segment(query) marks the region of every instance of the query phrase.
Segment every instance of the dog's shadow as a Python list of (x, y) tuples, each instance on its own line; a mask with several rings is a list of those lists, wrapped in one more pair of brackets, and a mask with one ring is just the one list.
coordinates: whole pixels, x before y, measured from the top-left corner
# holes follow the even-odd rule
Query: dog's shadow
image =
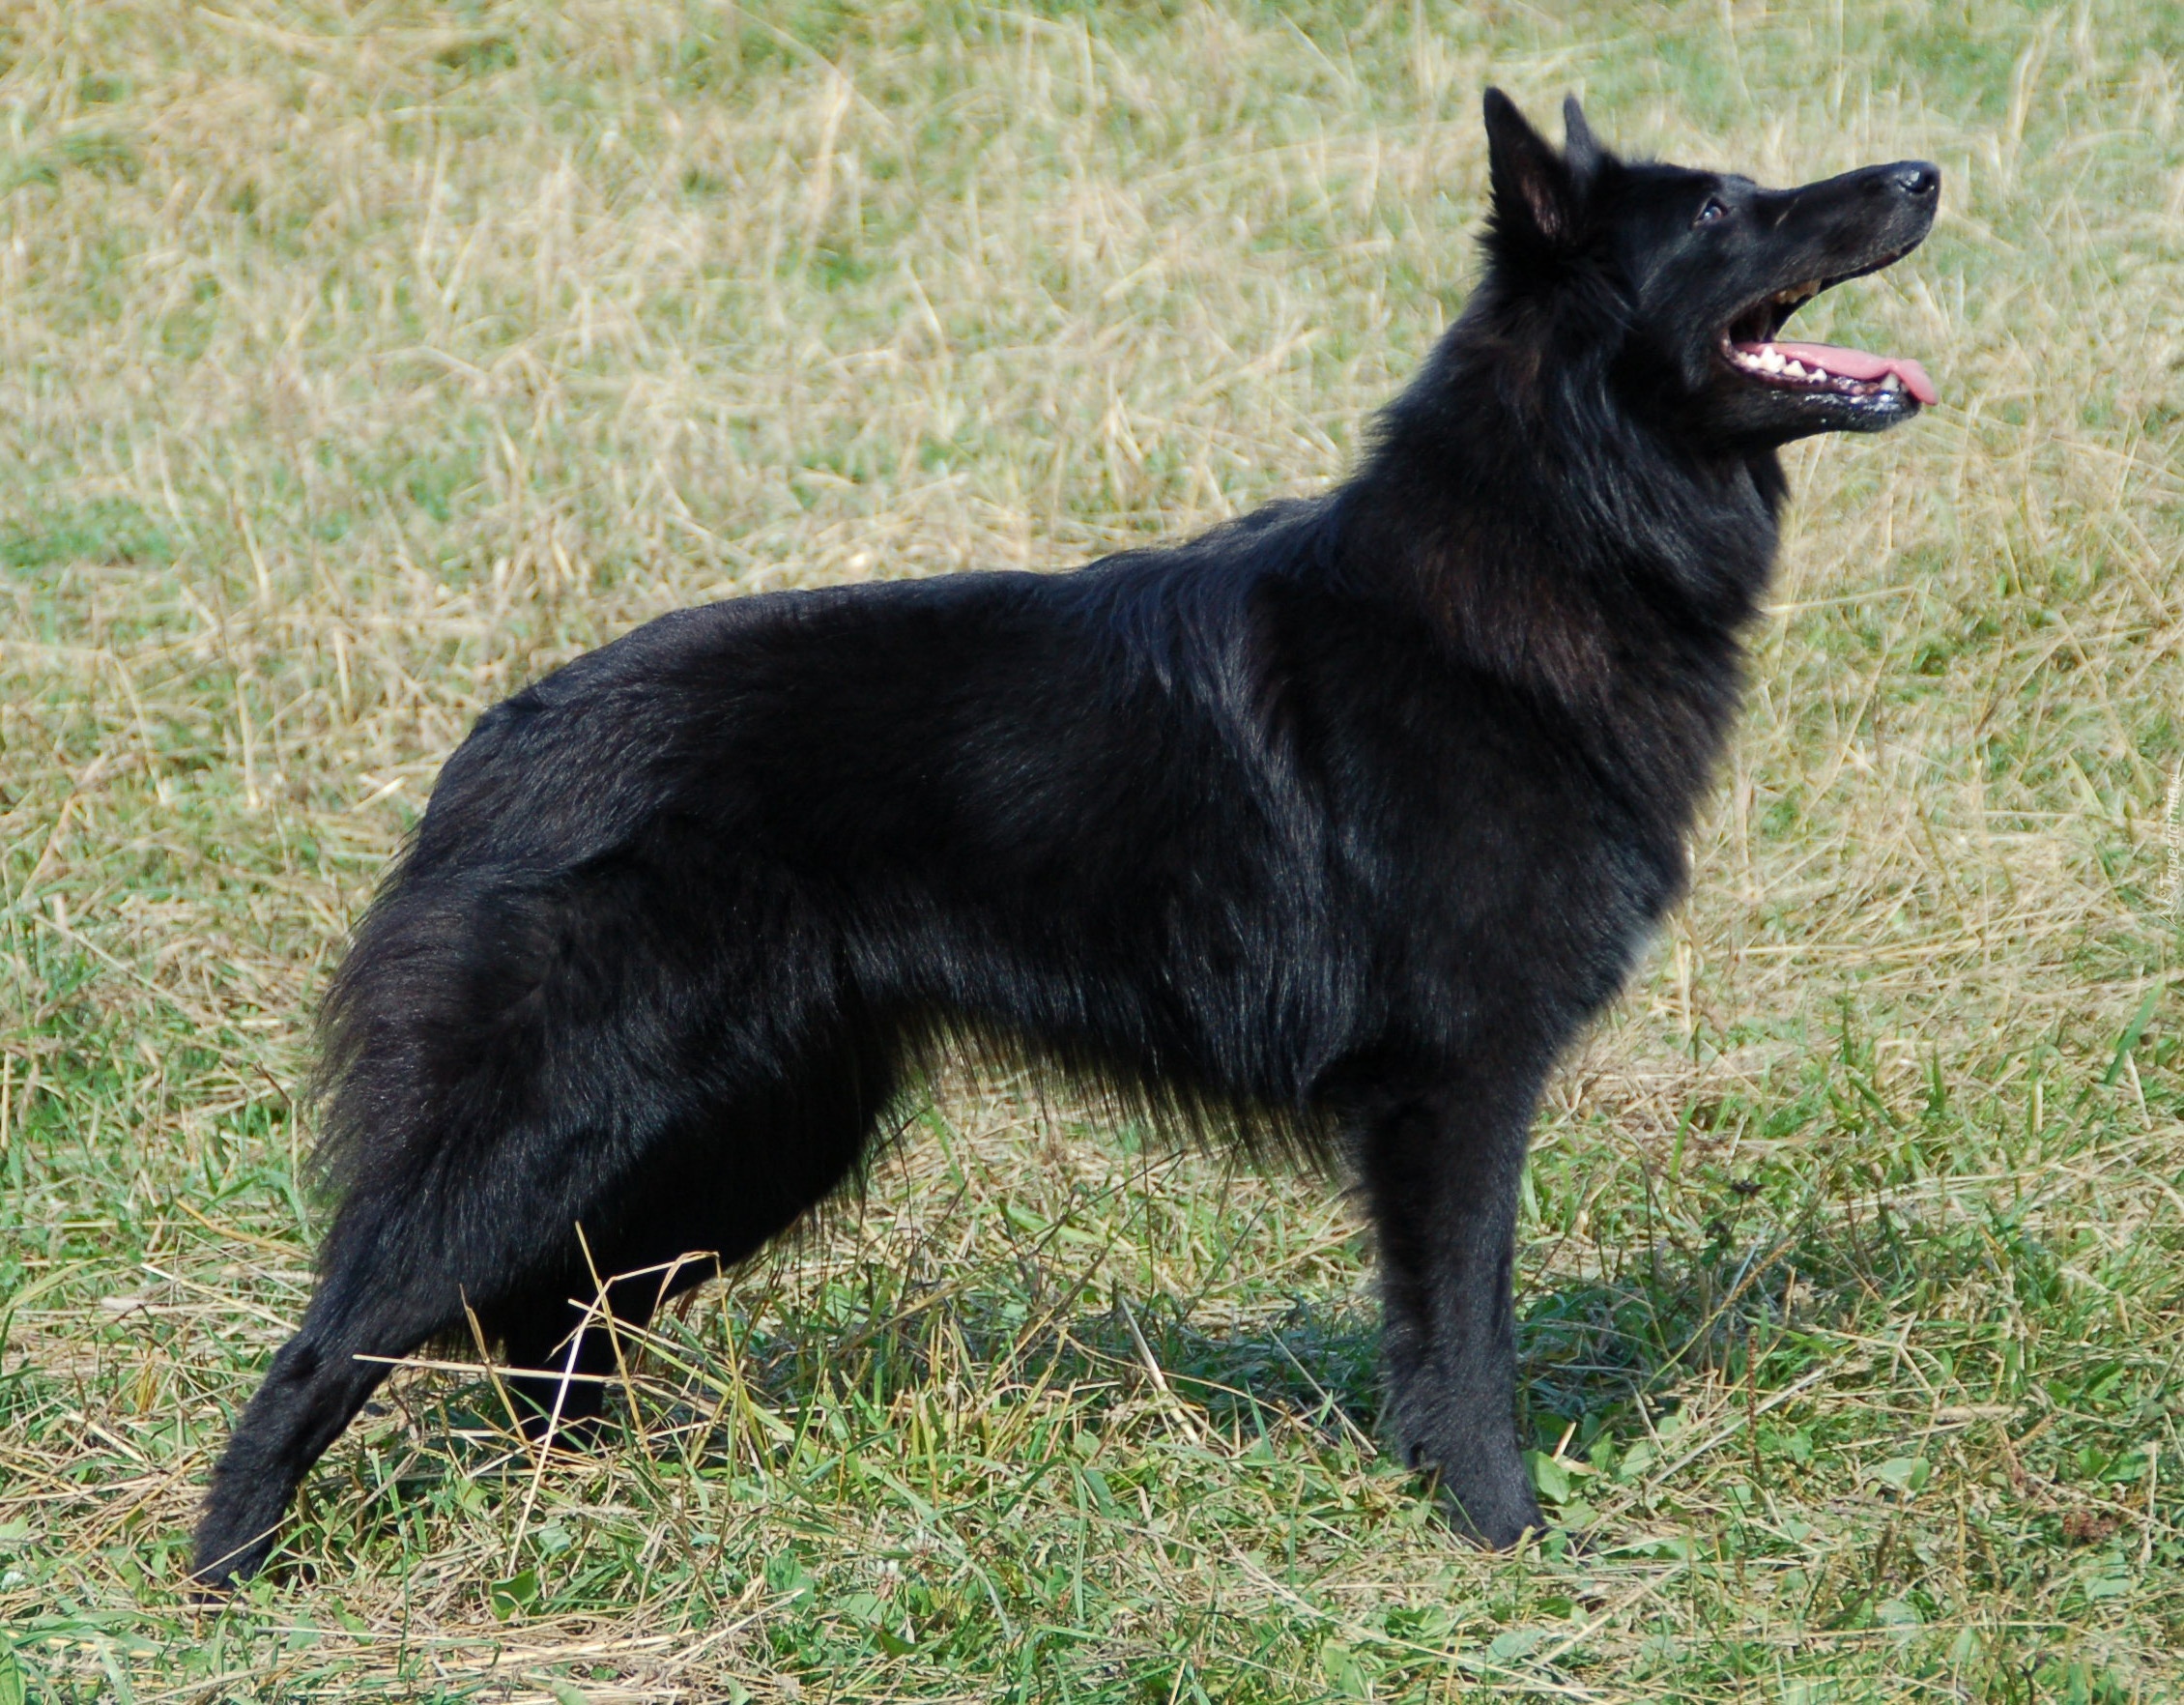
[[(611, 1394), (601, 1447), (650, 1440), (653, 1450), (698, 1462), (741, 1453), (726, 1394), (767, 1413), (777, 1442), (846, 1407), (876, 1416), (904, 1398), (941, 1391), (964, 1408), (1020, 1401), (1028, 1393), (1063, 1393), (1082, 1429), (1135, 1426), (1152, 1414), (1191, 1435), (1217, 1433), (1237, 1445), (1286, 1434), (1366, 1466), (1380, 1457), (1380, 1314), (1369, 1298), (1294, 1299), (1282, 1313), (1242, 1323), (1203, 1319), (1173, 1296), (1077, 1298), (1071, 1308), (1012, 1286), (904, 1285), (785, 1307), (753, 1308), (707, 1286), (624, 1358), (634, 1379)], [(1710, 1262), (1659, 1262), (1644, 1277), (1576, 1279), (1533, 1287), (1518, 1303), (1520, 1434), (1549, 1452), (1573, 1438), (1642, 1436), (1641, 1406), (1657, 1419), (1704, 1356), (1692, 1345), (1742, 1329), (1743, 1316), (1710, 1309)], [(530, 1473), (533, 1451), (517, 1443), (488, 1380), (437, 1390), (437, 1417), (411, 1411), (414, 1453), (396, 1478), (404, 1491), (421, 1490), (450, 1468), (467, 1476)]]
[[(1294, 1299), (1282, 1313), (1241, 1323), (1205, 1319), (1173, 1296), (1123, 1298), (1043, 1313), (1015, 1290), (938, 1287), (925, 1296), (905, 1289), (859, 1319), (822, 1310), (776, 1315), (757, 1326), (727, 1314), (711, 1324), (733, 1337), (737, 1376), (752, 1399), (791, 1422), (854, 1391), (860, 1403), (884, 1405), (906, 1392), (945, 1387), (971, 1402), (1001, 1401), (1029, 1390), (1064, 1390), (1086, 1426), (1161, 1409), (1240, 1439), (1299, 1428), (1328, 1444), (1372, 1453), (1383, 1404), (1380, 1315), (1370, 1298)], [(1549, 1449), (1572, 1430), (1643, 1432), (1637, 1406), (1673, 1407), (1692, 1369), (1705, 1363), (1704, 1341), (1738, 1330), (1740, 1316), (1707, 1319), (1713, 1289), (1704, 1261), (1661, 1264), (1643, 1279), (1578, 1279), (1531, 1290), (1518, 1308), (1520, 1430)]]
[(733, 1337), (736, 1377), (751, 1399), (789, 1422), (848, 1401), (882, 1407), (905, 1394), (945, 1389), (967, 1406), (1011, 1401), (1032, 1392), (1063, 1392), (1084, 1425), (1103, 1426), (1151, 1410), (1187, 1411), (1193, 1423), (1231, 1431), (1301, 1426), (1331, 1440), (1368, 1438), (1379, 1407), (1377, 1312), (1356, 1304), (1298, 1300), (1278, 1315), (1242, 1325), (1201, 1321), (1172, 1297), (1124, 1298), (1064, 1310), (1032, 1306), (1014, 1290), (943, 1287), (927, 1296), (904, 1291), (861, 1321), (801, 1311), (752, 1324), (730, 1315), (695, 1335), (709, 1343), (713, 1363), (724, 1360), (721, 1333)]

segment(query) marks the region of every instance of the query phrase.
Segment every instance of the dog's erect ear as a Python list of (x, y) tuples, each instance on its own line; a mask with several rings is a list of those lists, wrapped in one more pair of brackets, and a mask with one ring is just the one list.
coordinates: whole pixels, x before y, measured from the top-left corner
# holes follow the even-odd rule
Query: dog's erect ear
[(1484, 95), (1484, 120), (1487, 134), (1494, 228), (1498, 236), (1542, 242), (1550, 247), (1561, 247), (1573, 237), (1582, 192), (1565, 159), (1536, 131), (1511, 101), (1497, 88), (1489, 88)]
[(1597, 172), (1605, 153), (1592, 131), (1577, 98), (1572, 94), (1565, 99), (1563, 113), (1566, 130), (1565, 164), (1575, 184), (1581, 191), (1588, 188)]

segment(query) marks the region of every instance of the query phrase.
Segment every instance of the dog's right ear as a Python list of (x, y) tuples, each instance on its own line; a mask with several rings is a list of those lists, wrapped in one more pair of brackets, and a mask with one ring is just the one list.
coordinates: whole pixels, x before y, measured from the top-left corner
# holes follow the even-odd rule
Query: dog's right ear
[(1566, 96), (1563, 109), (1566, 129), (1564, 159), (1566, 170), (1581, 192), (1587, 189), (1599, 172), (1606, 154), (1592, 130), (1576, 95)]
[(1493, 230), (1497, 238), (1559, 249), (1572, 241), (1579, 217), (1582, 192), (1563, 156), (1544, 140), (1503, 91), (1490, 87), (1484, 93), (1484, 121), (1488, 141)]

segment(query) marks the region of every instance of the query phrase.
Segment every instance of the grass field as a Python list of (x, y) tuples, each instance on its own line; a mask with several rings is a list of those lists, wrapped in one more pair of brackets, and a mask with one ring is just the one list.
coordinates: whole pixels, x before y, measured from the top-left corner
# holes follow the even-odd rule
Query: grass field
[[(0, 1700), (2165, 1700), (2184, 1691), (2184, 1036), (2172, 989), (2184, 868), (2184, 15), (2166, 4), (1489, 5), (762, 8), (676, 0), (21, 2), (0, 19)], [(181, 1548), (212, 1453), (304, 1299), (315, 1203), (298, 1187), (307, 1012), (346, 929), (472, 716), (521, 681), (664, 609), (766, 587), (1079, 561), (1333, 479), (1472, 279), (1484, 174), (1477, 98), (1491, 78), (1544, 116), (1574, 88), (1610, 142), (1786, 182), (1912, 154), (1943, 164), (1945, 211), (1919, 257), (1827, 299), (1798, 326), (1925, 359), (1944, 402), (1890, 437), (1802, 446), (1778, 600), (1756, 635), (1750, 713), (1696, 843), (1696, 894), (1552, 1095), (1527, 1189), (1519, 1297), (1538, 1487), (1588, 1543), (1487, 1558), (1455, 1544), (1374, 1443), (1374, 1316), (1360, 1218), (1336, 1187), (1161, 1150), (1037, 1083), (936, 1083), (861, 1206), (668, 1323), (633, 1361), (623, 1434), (596, 1459), (533, 1460), (475, 1371), (407, 1371), (322, 1464), (274, 1571), (221, 1610), (184, 1602)]]

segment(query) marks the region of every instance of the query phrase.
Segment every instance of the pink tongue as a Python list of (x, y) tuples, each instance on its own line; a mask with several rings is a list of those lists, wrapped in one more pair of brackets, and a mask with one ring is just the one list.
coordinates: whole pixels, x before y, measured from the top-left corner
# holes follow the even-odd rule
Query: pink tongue
[(1770, 345), (1784, 357), (1835, 375), (1860, 381), (1875, 381), (1893, 373), (1911, 396), (1924, 406), (1937, 402), (1939, 391), (1919, 361), (1903, 358), (1882, 357), (1850, 348), (1803, 343), (1780, 342)]

